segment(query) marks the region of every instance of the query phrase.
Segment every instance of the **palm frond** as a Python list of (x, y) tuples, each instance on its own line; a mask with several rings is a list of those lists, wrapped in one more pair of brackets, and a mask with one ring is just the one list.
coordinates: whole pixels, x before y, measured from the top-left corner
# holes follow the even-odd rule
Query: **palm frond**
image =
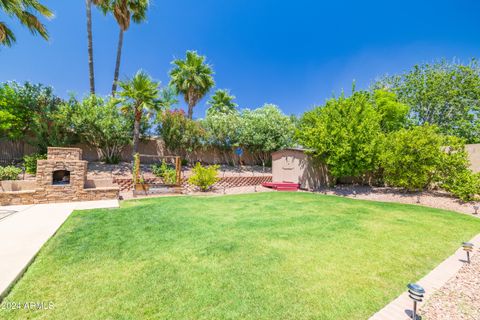
[(9, 29), (7, 25), (3, 22), (0, 21), (0, 44), (3, 45), (10, 47), (16, 40), (16, 39), (11, 29)]

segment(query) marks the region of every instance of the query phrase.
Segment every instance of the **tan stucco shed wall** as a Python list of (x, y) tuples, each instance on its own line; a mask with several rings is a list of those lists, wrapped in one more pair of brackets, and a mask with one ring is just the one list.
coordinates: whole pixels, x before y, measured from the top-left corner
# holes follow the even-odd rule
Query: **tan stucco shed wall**
[(480, 144), (469, 144), (465, 146), (469, 156), (470, 163), (471, 163), (470, 167), (472, 171), (476, 173), (480, 171)]
[(325, 166), (317, 164), (316, 166), (313, 161), (303, 150), (297, 149), (285, 149), (272, 153), (272, 182), (288, 182), (299, 183), (302, 189), (309, 189), (307, 190), (317, 189), (318, 187), (327, 185), (330, 181)]

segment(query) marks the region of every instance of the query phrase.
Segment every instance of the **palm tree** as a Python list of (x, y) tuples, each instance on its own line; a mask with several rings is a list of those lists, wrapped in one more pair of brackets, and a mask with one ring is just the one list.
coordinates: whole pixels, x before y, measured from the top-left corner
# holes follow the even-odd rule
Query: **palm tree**
[(233, 101), (236, 97), (229, 94), (231, 93), (227, 90), (218, 89), (211, 97), (207, 104), (211, 106), (208, 108), (207, 113), (230, 113), (235, 111), (238, 105)]
[(159, 104), (163, 109), (167, 110), (171, 110), (179, 102), (177, 98), (178, 96), (178, 92), (175, 86), (171, 85), (164, 87), (160, 92), (160, 97)]
[(90, 90), (90, 92), (93, 96), (95, 93), (94, 69), (93, 54), (93, 47), (92, 24), (92, 18), (91, 13), (92, 1), (96, 1), (94, 0), (86, 0), (86, 8), (87, 26), (87, 30), (88, 52), (89, 75)]
[(214, 73), (211, 66), (205, 63), (206, 57), (198, 55), (196, 51), (187, 51), (185, 60), (177, 59), (171, 63), (175, 66), (170, 72), (171, 79), (170, 84), (175, 85), (178, 91), (184, 95), (184, 99), (188, 106), (188, 118), (192, 120), (194, 106), (204, 97), (215, 84), (212, 76)]
[[(46, 40), (49, 38), (45, 25), (40, 22), (38, 15), (40, 15), (46, 18), (53, 18), (53, 13), (47, 7), (43, 5), (37, 0), (0, 0), (0, 12), (3, 12), (7, 16), (17, 18), (21, 24), (27, 27), (34, 35), (38, 34)], [(16, 38), (12, 30), (7, 26), (5, 22), (0, 21), (0, 45), (9, 46), (16, 42)]]
[(122, 89), (120, 95), (127, 104), (125, 109), (129, 109), (133, 108), (134, 116), (133, 143), (133, 156), (138, 152), (138, 147), (140, 132), (140, 126), (142, 118), (145, 112), (158, 111), (159, 105), (158, 106), (159, 90), (159, 83), (152, 80), (148, 74), (140, 70), (136, 74), (132, 79), (127, 79), (127, 81), (121, 82), (119, 84)]
[(146, 21), (146, 15), (149, 5), (149, 0), (103, 0), (104, 2), (101, 6), (104, 13), (112, 12), (115, 19), (119, 27), (119, 34), (117, 47), (117, 51), (114, 75), (112, 87), (112, 97), (116, 93), (120, 67), (124, 36), (124, 32), (129, 29), (131, 20), (137, 24)]

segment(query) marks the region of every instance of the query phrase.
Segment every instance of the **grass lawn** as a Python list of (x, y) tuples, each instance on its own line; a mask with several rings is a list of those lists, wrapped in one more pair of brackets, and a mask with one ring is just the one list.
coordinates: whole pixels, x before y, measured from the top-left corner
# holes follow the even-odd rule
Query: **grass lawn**
[(0, 310), (0, 318), (5, 319), (244, 319), (366, 319), (403, 291), (408, 282), (418, 280), (455, 251), (462, 241), (468, 240), (480, 232), (480, 220), (461, 214), (418, 206), (364, 201), (305, 193), (263, 193), (259, 194), (213, 197), (171, 197), (124, 202), (119, 210), (76, 211), (41, 251), (35, 261), (3, 302), (52, 301), (56, 308), (46, 311)]

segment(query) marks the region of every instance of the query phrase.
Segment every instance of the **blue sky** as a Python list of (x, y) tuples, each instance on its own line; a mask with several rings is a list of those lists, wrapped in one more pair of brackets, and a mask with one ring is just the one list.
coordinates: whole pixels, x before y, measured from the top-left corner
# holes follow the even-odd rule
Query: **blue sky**
[[(176, 57), (183, 57), (186, 50), (193, 49), (206, 56), (214, 68), (217, 88), (228, 88), (236, 97), (240, 107), (256, 108), (267, 102), (278, 104), (286, 114), (300, 114), (345, 89), (349, 93), (354, 79), (359, 89), (367, 87), (379, 75), (403, 72), (415, 64), (443, 58), (468, 62), (471, 57), (480, 58), (480, 2), (476, 0), (454, 0), (352, 1), (341, 0), (331, 1), (215, 0), (153, 0), (147, 24), (133, 25), (125, 37), (121, 78), (131, 76), (141, 67), (163, 84), (167, 83), (171, 60)], [(54, 11), (57, 17), (47, 23), (51, 36), (49, 43), (32, 36), (24, 29), (8, 20), (16, 32), (18, 42), (11, 48), (0, 48), (0, 81), (10, 80), (39, 82), (52, 85), (58, 95), (66, 97), (71, 91), (81, 97), (88, 92), (88, 75), (84, 0), (73, 1), (43, 0)], [(107, 94), (111, 86), (118, 30), (113, 18), (95, 11), (93, 18), (97, 93)], [(206, 98), (196, 107), (195, 116), (202, 117), (206, 106)]]

